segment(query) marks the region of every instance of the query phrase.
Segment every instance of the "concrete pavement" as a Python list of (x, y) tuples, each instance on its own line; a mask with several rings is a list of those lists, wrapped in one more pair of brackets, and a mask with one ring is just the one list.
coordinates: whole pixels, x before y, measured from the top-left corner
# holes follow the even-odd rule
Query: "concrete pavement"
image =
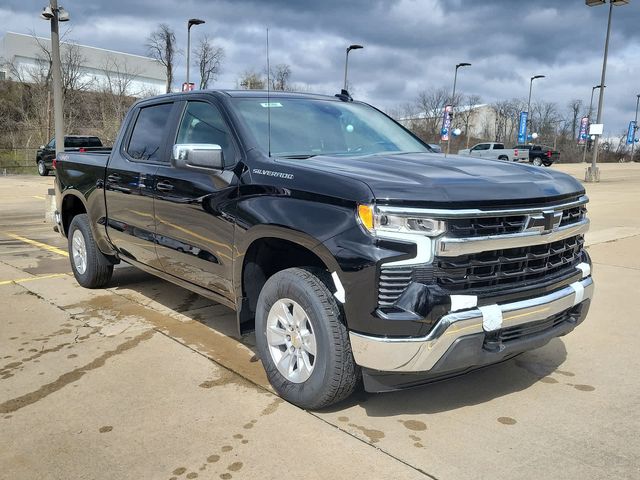
[[(54, 177), (0, 177), (0, 478), (283, 478), (481, 478), (640, 478), (640, 440), (638, 332), (640, 260), (640, 164), (604, 164), (601, 184), (587, 185), (592, 228), (586, 239), (594, 264), (596, 294), (588, 320), (573, 333), (511, 361), (461, 377), (408, 391), (377, 395), (360, 393), (342, 404), (321, 412), (306, 412), (283, 402), (270, 392), (251, 337), (235, 338), (233, 312), (197, 295), (126, 266), (118, 267), (109, 289), (94, 291), (79, 288), (70, 274), (65, 242), (44, 223), (44, 197)], [(563, 165), (556, 167), (582, 178), (583, 165)]]

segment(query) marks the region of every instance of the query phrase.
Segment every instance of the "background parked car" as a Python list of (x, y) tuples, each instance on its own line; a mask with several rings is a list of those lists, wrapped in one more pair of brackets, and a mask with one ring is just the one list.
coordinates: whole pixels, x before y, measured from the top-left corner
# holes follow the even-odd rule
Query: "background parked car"
[(548, 166), (559, 160), (560, 153), (554, 149), (550, 147), (542, 145), (528, 144), (526, 145), (517, 145), (516, 148), (521, 149), (525, 149), (529, 151), (529, 161), (535, 165), (539, 166), (543, 165)]
[(471, 149), (458, 150), (458, 155), (468, 156), (482, 158), (510, 161), (519, 161), (528, 160), (529, 156), (529, 153), (527, 149), (506, 149), (503, 143), (491, 142), (485, 142), (474, 145)]
[[(72, 135), (68, 136), (65, 136), (65, 151), (80, 151), (80, 149), (84, 149), (83, 151), (100, 149), (104, 148), (100, 139), (96, 136), (87, 136)], [(56, 155), (55, 148), (55, 139), (53, 139), (46, 145), (41, 146), (36, 153), (36, 161), (38, 168), (38, 173), (42, 176), (46, 176), (52, 168), (52, 162)]]

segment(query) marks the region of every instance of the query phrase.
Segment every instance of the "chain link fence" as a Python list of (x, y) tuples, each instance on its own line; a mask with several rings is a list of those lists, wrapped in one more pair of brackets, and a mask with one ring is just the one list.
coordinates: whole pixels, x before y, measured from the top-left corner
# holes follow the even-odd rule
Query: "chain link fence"
[(37, 169), (35, 160), (37, 149), (35, 148), (17, 148), (15, 149), (0, 149), (0, 175), (25, 174), (37, 174)]

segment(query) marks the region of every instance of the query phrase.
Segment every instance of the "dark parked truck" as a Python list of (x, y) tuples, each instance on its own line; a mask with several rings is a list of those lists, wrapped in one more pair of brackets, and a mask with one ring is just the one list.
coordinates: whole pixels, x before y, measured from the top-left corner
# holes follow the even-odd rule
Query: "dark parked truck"
[(79, 284), (93, 289), (108, 284), (115, 263), (126, 262), (235, 309), (240, 332), (255, 330), (258, 351), (271, 384), (284, 399), (306, 408), (320, 408), (348, 397), (362, 381), (366, 390), (381, 393), (459, 374), (513, 357), (571, 331), (586, 317), (594, 287), (583, 237), (588, 227), (585, 192), (579, 182), (559, 172), (493, 160), (439, 155), (379, 110), (341, 95), (336, 97), (248, 91), (205, 91), (166, 95), (140, 101), (129, 110), (111, 154), (65, 153), (58, 157), (56, 187), (59, 230), (68, 237), (71, 266)]
[[(95, 136), (90, 136), (70, 135), (64, 137), (64, 147), (65, 152), (80, 151), (100, 151), (109, 150), (104, 148), (100, 139)], [(36, 153), (36, 163), (39, 175), (43, 176), (47, 176), (53, 167), (53, 160), (56, 155), (55, 139), (53, 139), (46, 145), (40, 146)]]

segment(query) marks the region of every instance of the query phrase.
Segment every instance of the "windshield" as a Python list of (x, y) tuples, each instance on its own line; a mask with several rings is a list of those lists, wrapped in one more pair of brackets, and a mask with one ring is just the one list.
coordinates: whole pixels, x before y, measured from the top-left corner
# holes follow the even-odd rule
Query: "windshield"
[(331, 155), (356, 156), (388, 152), (398, 153), (427, 152), (431, 150), (383, 114), (371, 107), (361, 104), (304, 98), (285, 98), (279, 97), (268, 100), (264, 98), (237, 98), (233, 99), (239, 113), (263, 151), (268, 153), (269, 145), (268, 111), (271, 117), (270, 148), (272, 156), (295, 158), (307, 158), (318, 155)]

